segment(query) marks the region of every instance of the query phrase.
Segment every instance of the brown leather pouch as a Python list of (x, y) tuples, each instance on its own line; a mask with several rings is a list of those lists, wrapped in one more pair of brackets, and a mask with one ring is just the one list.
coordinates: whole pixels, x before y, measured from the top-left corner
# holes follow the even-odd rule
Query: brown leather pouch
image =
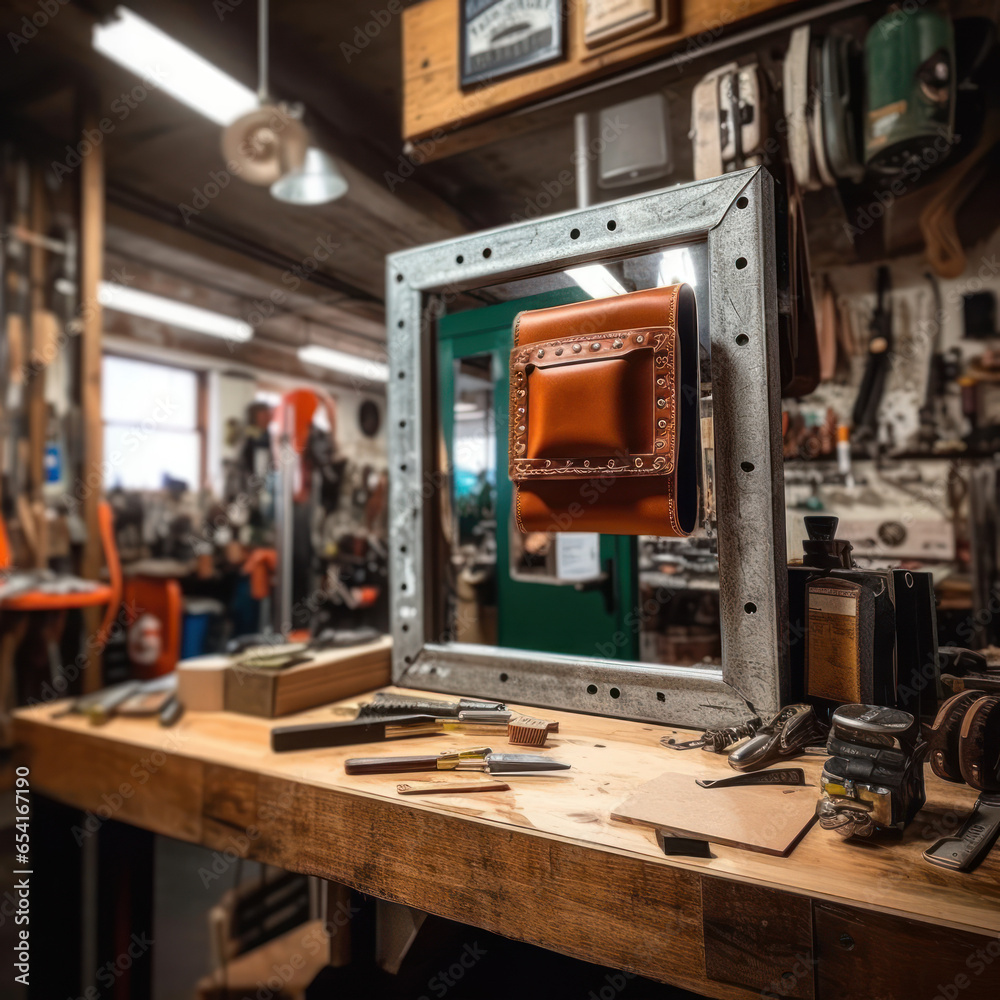
[(696, 302), (692, 287), (683, 284), (518, 314), (510, 363), (509, 475), (514, 484), (516, 521), (521, 531), (578, 531), (630, 535), (687, 536), (694, 530), (698, 519), (698, 468), (700, 460), (700, 388)]

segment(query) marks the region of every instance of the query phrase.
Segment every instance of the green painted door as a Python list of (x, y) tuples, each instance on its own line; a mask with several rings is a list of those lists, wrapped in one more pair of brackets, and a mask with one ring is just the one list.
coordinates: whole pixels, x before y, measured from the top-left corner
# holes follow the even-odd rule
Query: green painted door
[[(491, 380), (495, 433), (487, 446), (493, 449), (491, 478), (495, 475), (497, 642), (502, 647), (629, 660), (638, 660), (639, 627), (636, 609), (635, 539), (625, 536), (600, 536), (598, 550), (603, 579), (581, 585), (527, 580), (519, 562), (511, 564), (512, 534), (516, 553), (521, 545), (511, 518), (512, 486), (507, 475), (508, 367), (514, 317), (522, 310), (564, 304), (589, 298), (580, 288), (563, 290), (447, 316), (438, 323), (438, 358), (440, 377), (440, 419), (452, 474), (452, 502), (460, 519), (469, 503), (458, 504), (456, 485), (464, 475), (455, 462), (456, 382), (462, 361), (473, 362)], [(467, 497), (488, 490), (467, 477), (458, 488)]]

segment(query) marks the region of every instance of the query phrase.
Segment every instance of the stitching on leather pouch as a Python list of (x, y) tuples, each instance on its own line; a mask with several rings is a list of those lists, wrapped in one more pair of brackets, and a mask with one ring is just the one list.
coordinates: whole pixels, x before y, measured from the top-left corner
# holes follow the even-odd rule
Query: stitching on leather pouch
[[(606, 331), (573, 337), (553, 338), (560, 344), (569, 344), (587, 342), (615, 335), (626, 335), (636, 329), (649, 330), (661, 329), (672, 338), (669, 351), (674, 360), (670, 373), (669, 382), (670, 397), (675, 399), (677, 392), (677, 366), (682, 363), (677, 342), (677, 324), (678, 294), (670, 296), (668, 318), (662, 326), (629, 329), (616, 331)], [(678, 535), (685, 534), (679, 523), (679, 517), (673, 493), (668, 490), (665, 494), (667, 505), (667, 524)], [(515, 518), (518, 529), (524, 534), (525, 530), (522, 518), (520, 477), (512, 477), (515, 489)], [(676, 451), (678, 442), (676, 427), (671, 436), (671, 472), (649, 472), (668, 477), (676, 474)], [(512, 422), (517, 419), (516, 411), (517, 400), (514, 379), (509, 382), (509, 396)], [(515, 347), (520, 347), (519, 337), (521, 313), (515, 319), (514, 332)], [(604, 474), (607, 470), (592, 468), (585, 471), (580, 469), (581, 479), (588, 472), (593, 476)], [(679, 406), (674, 413), (675, 422), (679, 412)], [(550, 342), (541, 340), (536, 347)]]
[[(512, 352), (512, 376), (510, 382), (510, 478), (515, 481), (537, 477), (548, 478), (583, 479), (606, 474), (629, 476), (655, 476), (672, 474), (676, 468), (677, 431), (674, 422), (677, 416), (676, 395), (676, 367), (677, 355), (675, 307), (673, 301), (664, 324), (653, 327), (638, 327), (537, 341), (524, 348), (515, 348)], [(624, 462), (594, 460), (555, 465), (555, 460), (525, 459), (526, 435), (516, 433), (517, 422), (527, 422), (527, 411), (522, 419), (516, 412), (518, 405), (524, 405), (527, 410), (528, 396), (519, 399), (517, 393), (526, 391), (525, 366), (532, 364), (539, 368), (569, 363), (585, 365), (592, 360), (590, 355), (556, 361), (553, 355), (558, 348), (579, 343), (607, 342), (618, 339), (627, 339), (639, 335), (645, 335), (651, 342), (640, 346), (645, 351), (655, 338), (665, 338), (655, 349), (658, 357), (668, 357), (670, 361), (667, 368), (654, 368), (653, 379), (664, 377), (667, 383), (661, 391), (670, 402), (670, 409), (652, 413), (650, 418), (654, 423), (662, 416), (672, 415), (668, 429), (658, 433), (654, 429), (654, 438), (668, 446), (662, 451), (655, 449), (651, 452), (633, 456)], [(601, 353), (601, 360), (611, 357), (623, 357), (638, 349), (640, 345), (631, 345), (620, 351)], [(529, 357), (536, 349), (553, 352), (545, 362), (530, 362)], [(519, 353), (520, 360), (515, 361), (513, 356)]]

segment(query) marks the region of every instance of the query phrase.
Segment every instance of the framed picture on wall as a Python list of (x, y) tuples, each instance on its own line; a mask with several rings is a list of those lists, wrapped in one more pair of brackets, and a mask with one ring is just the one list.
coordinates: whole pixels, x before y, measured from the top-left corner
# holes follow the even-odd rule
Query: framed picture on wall
[(512, 75), (564, 58), (565, 41), (563, 0), (460, 0), (460, 74), (462, 87)]
[(633, 32), (646, 27), (657, 21), (660, 5), (666, 0), (584, 0), (584, 38), (587, 45), (592, 46)]

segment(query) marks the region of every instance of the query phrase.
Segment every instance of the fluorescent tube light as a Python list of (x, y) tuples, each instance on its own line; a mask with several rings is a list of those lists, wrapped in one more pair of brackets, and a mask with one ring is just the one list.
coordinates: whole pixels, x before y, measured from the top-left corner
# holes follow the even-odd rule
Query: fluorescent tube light
[(113, 282), (101, 281), (98, 292), (98, 300), (106, 308), (155, 320), (162, 323), (234, 341), (243, 342), (250, 340), (254, 331), (250, 324), (236, 318), (132, 288)]
[(626, 290), (608, 270), (602, 265), (588, 265), (586, 266), (567, 269), (565, 273), (571, 278), (594, 299), (624, 294)]
[(221, 126), (228, 125), (242, 115), (259, 107), (256, 94), (196, 53), (129, 9), (119, 6), (115, 10), (116, 19), (104, 24), (96, 24), (93, 29), (92, 42), (94, 48)]
[(298, 356), (301, 361), (350, 375), (373, 381), (387, 382), (389, 375), (388, 365), (373, 359), (317, 345), (307, 345), (298, 349)]
[(668, 249), (662, 253), (658, 271), (660, 283), (665, 286), (680, 283), (686, 283), (694, 287), (697, 283), (697, 276), (691, 252), (687, 247)]

